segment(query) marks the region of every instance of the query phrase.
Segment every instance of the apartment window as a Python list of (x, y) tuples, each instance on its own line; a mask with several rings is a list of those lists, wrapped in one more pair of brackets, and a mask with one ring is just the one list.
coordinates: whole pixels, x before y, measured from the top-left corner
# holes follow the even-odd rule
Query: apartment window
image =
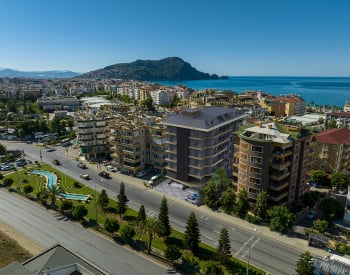
[(242, 159), (247, 160), (248, 160), (248, 155), (243, 153), (240, 154), (240, 155)]
[(240, 163), (242, 164), (239, 165), (240, 169), (241, 169), (245, 171), (247, 170), (247, 165), (245, 164)]
[(263, 169), (255, 167), (250, 167), (250, 172), (252, 173), (261, 174), (261, 170)]
[(253, 163), (256, 163), (261, 164), (262, 162), (262, 158), (258, 157), (251, 157), (251, 160), (249, 160)]
[(263, 151), (263, 147), (259, 146), (253, 146), (253, 144), (251, 150), (254, 152), (258, 152), (262, 153)]
[(260, 185), (261, 180), (258, 178), (250, 177), (249, 180), (250, 183), (253, 184)]
[(249, 193), (258, 195), (259, 194), (259, 190), (254, 188), (249, 188)]
[(248, 149), (249, 145), (247, 143), (241, 142), (241, 147), (244, 149)]

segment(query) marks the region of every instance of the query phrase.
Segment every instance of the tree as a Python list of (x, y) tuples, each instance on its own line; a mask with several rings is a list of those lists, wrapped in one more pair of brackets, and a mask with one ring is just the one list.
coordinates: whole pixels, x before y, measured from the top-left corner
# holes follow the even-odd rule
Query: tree
[(311, 178), (312, 176), (312, 181), (318, 183), (320, 185), (326, 185), (328, 181), (327, 175), (324, 171), (318, 170), (313, 170), (312, 173)]
[(256, 203), (254, 211), (255, 215), (264, 220), (266, 219), (268, 208), (268, 196), (266, 192), (264, 191), (263, 191), (259, 193), (256, 200)]
[(347, 187), (349, 183), (349, 177), (342, 173), (337, 172), (337, 173), (332, 174), (331, 179), (331, 183), (332, 187), (343, 188), (347, 188)]
[(64, 200), (61, 205), (60, 210), (62, 212), (70, 210), (73, 208), (73, 203), (71, 201), (65, 200)]
[(270, 217), (270, 230), (275, 231), (281, 232), (283, 233), (288, 232), (292, 229), (295, 217), (294, 216), (292, 212), (291, 214), (285, 206), (275, 206), (267, 212), (270, 212), (268, 213)]
[(5, 146), (4, 145), (0, 143), (0, 155), (5, 155), (7, 151)]
[(48, 194), (50, 198), (51, 203), (51, 207), (54, 208), (55, 208), (56, 204), (55, 206), (57, 196), (61, 193), (62, 193), (62, 191), (58, 185), (59, 184), (51, 184), (53, 185), (48, 185)]
[(141, 227), (139, 230), (139, 234), (146, 234), (147, 249), (147, 253), (150, 254), (151, 252), (152, 243), (154, 236), (157, 236), (162, 230), (161, 225), (157, 219), (150, 217), (148, 217), (144, 223), (142, 223)]
[(167, 204), (167, 200), (165, 196), (163, 196), (163, 198), (161, 202), (159, 215), (158, 216), (158, 220), (164, 229), (163, 234), (158, 234), (162, 237), (168, 237), (171, 233), (171, 228), (169, 218), (169, 213)]
[(126, 213), (127, 209), (127, 205), (125, 201), (121, 200), (118, 200), (116, 210), (117, 208), (117, 212), (120, 216), (121, 218), (123, 214)]
[(6, 177), (3, 181), (3, 185), (9, 189), (10, 189), (12, 185), (14, 182), (15, 181), (11, 178)]
[(120, 202), (122, 200), (126, 202), (128, 201), (127, 197), (125, 193), (125, 184), (122, 182), (121, 181), (119, 193), (117, 197), (117, 198)]
[(104, 212), (107, 207), (109, 202), (109, 199), (108, 194), (107, 194), (105, 189), (103, 189), (99, 195), (98, 197), (97, 204), (98, 205), (102, 208), (102, 209)]
[(238, 198), (236, 210), (237, 214), (240, 218), (244, 218), (247, 213), (248, 213), (249, 207), (249, 203), (248, 194), (246, 190), (247, 189), (241, 189), (238, 194)]
[(28, 184), (29, 185), (25, 185), (23, 188), (23, 190), (26, 196), (28, 197), (28, 194), (32, 192), (33, 192), (33, 187), (32, 186)]
[(301, 254), (299, 259), (297, 262), (297, 266), (296, 271), (295, 269), (297, 275), (313, 275), (314, 273), (314, 267), (312, 261), (313, 260), (311, 255), (309, 251), (307, 251)]
[(337, 199), (329, 198), (325, 198), (321, 203), (322, 211), (325, 219), (329, 222), (331, 222), (339, 218), (339, 219), (343, 217), (344, 213), (344, 208), (341, 203), (336, 200)]
[(334, 119), (332, 119), (329, 121), (328, 128), (336, 128), (337, 126), (337, 121)]
[(236, 195), (232, 188), (228, 187), (222, 194), (222, 196), (220, 200), (220, 206), (223, 211), (228, 214), (232, 214), (234, 211), (236, 207)]
[(227, 264), (228, 261), (231, 256), (231, 248), (228, 230), (226, 229), (228, 228), (224, 227), (221, 230), (219, 240), (217, 250), (216, 248), (217, 253), (217, 257), (219, 262), (224, 265)]
[(87, 215), (88, 211), (85, 206), (81, 205), (76, 205), (73, 209), (72, 214), (75, 219), (79, 221), (82, 221), (85, 216)]
[(173, 263), (181, 257), (181, 253), (180, 248), (176, 245), (169, 245), (166, 247), (165, 254), (166, 259), (167, 259)]
[(49, 193), (47, 189), (45, 188), (41, 189), (37, 194), (37, 198), (44, 206), (47, 205), (47, 201), (49, 197)]
[(112, 219), (106, 218), (106, 219), (104, 223), (104, 227), (105, 229), (108, 233), (113, 235), (114, 232), (118, 231), (120, 226), (119, 225), (118, 221), (114, 219)]
[(320, 234), (324, 234), (326, 231), (328, 227), (328, 222), (326, 220), (322, 220), (318, 219), (313, 222), (313, 229), (320, 233)]
[(3, 174), (0, 172), (0, 181), (4, 178)]
[(201, 267), (201, 271), (206, 275), (223, 275), (224, 273), (222, 269), (222, 268), (219, 263), (211, 260), (210, 261), (206, 261)]
[(191, 253), (196, 253), (198, 251), (200, 239), (200, 232), (197, 220), (194, 212), (191, 212), (188, 218), (186, 228), (185, 227), (184, 243), (186, 248), (191, 250), (193, 252)]
[(120, 236), (125, 239), (129, 241), (134, 237), (136, 233), (134, 228), (133, 227), (133, 226), (127, 224), (123, 226), (119, 231)]
[(218, 200), (219, 198), (217, 194), (217, 190), (214, 182), (212, 181), (210, 181), (204, 189), (204, 201), (207, 206), (212, 209), (214, 209), (218, 207)]
[(146, 216), (145, 209), (144, 205), (141, 205), (137, 216), (137, 224), (142, 223), (146, 221)]

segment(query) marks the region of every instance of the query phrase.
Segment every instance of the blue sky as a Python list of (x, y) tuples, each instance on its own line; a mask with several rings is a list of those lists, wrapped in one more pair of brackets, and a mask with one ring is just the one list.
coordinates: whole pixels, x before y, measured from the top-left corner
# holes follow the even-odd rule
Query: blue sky
[(129, 62), (139, 59), (159, 59), (171, 56), (179, 56), (201, 71), (223, 75), (242, 76), (256, 75), (271, 76), (350, 76), (350, 15), (350, 1), (341, 0), (197, 0), (63, 0), (0, 0), (0, 67), (22, 70), (70, 70), (78, 72), (85, 72), (121, 62)]

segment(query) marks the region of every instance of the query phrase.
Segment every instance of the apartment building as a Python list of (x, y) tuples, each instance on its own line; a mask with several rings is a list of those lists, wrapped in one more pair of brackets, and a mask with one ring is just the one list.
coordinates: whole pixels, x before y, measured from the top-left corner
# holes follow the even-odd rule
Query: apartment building
[(327, 113), (326, 115), (326, 119), (325, 123), (326, 127), (330, 127), (329, 126), (330, 121), (334, 120), (336, 121), (336, 125), (338, 128), (341, 127), (345, 127), (349, 129), (350, 129), (350, 112), (345, 112), (335, 112)]
[(106, 158), (109, 153), (109, 132), (108, 121), (106, 117), (99, 113), (95, 115), (91, 114), (78, 114), (75, 120), (77, 124), (76, 131), (80, 154), (83, 157), (88, 160), (93, 159)]
[(267, 192), (273, 205), (282, 205), (290, 203), (302, 195), (305, 191), (305, 185), (308, 180), (308, 173), (310, 166), (308, 162), (309, 154), (311, 154), (310, 146), (311, 136), (309, 135), (302, 136), (299, 132), (294, 133), (294, 137), (280, 126), (272, 122), (265, 124), (259, 121), (258, 125), (249, 127), (242, 130), (238, 133), (235, 144), (234, 173), (233, 172), (234, 179), (233, 183), (235, 188), (238, 192), (242, 189), (246, 189), (251, 205), (255, 204), (258, 194), (263, 191)]
[(204, 108), (186, 109), (180, 113), (171, 115), (162, 122), (167, 128), (167, 162), (166, 169), (168, 178), (187, 185), (199, 186), (205, 184), (216, 170), (220, 168), (225, 168), (228, 172), (232, 171), (233, 147), (233, 137), (234, 133), (242, 123), (246, 116), (243, 111), (236, 109), (213, 107), (202, 107)]
[(315, 136), (316, 140), (315, 150), (316, 150), (318, 158), (317, 159), (317, 164), (315, 168), (323, 170), (328, 173), (332, 174), (333, 173), (340, 172), (345, 174), (350, 175), (350, 129), (344, 128), (339, 128), (335, 129), (330, 129), (320, 133)]
[(43, 107), (41, 108), (45, 111), (66, 110), (72, 111), (73, 110), (77, 110), (80, 104), (80, 100), (75, 97), (69, 96), (50, 96), (48, 97), (42, 97), (37, 99), (37, 104)]
[(148, 129), (150, 137), (150, 153), (149, 166), (153, 168), (156, 173), (165, 174), (166, 172), (166, 161), (167, 151), (166, 153), (167, 145), (167, 132), (166, 126), (161, 123), (162, 122), (160, 118), (156, 118), (154, 125), (149, 125)]

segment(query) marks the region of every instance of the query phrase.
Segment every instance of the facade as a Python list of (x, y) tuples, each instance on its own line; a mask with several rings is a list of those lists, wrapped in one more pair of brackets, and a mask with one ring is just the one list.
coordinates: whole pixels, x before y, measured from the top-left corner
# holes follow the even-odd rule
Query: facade
[(242, 189), (246, 189), (251, 204), (254, 205), (259, 192), (266, 191), (269, 196), (271, 202), (275, 205), (283, 205), (292, 202), (303, 194), (305, 185), (308, 179), (307, 175), (310, 167), (308, 160), (307, 153), (311, 153), (310, 144), (311, 140), (311, 136), (295, 139), (288, 133), (282, 133), (279, 127), (274, 123), (264, 124), (260, 121), (257, 126), (247, 128), (236, 138), (234, 165), (234, 187), (238, 192)]
[(350, 129), (344, 128), (338, 128), (336, 129), (330, 129), (320, 133), (316, 135), (316, 150), (318, 158), (317, 164), (315, 168), (323, 170), (328, 173), (332, 174), (338, 172), (350, 175)]
[(84, 157), (88, 160), (93, 159), (104, 158), (108, 156), (109, 152), (109, 133), (108, 120), (102, 115), (98, 113), (97, 115), (85, 115), (81, 114), (76, 118), (77, 126), (76, 132), (77, 134), (77, 139), (79, 146), (80, 155)]
[(178, 114), (171, 115), (162, 122), (167, 128), (167, 164), (166, 169), (168, 178), (182, 183), (186, 185), (202, 185), (206, 183), (217, 169), (222, 168), (226, 169), (229, 174), (232, 170), (233, 148), (233, 139), (234, 133), (242, 123), (246, 116), (243, 111), (236, 109), (213, 107), (203, 107), (205, 108), (189, 109), (185, 110)]
[(69, 110), (69, 111), (73, 110), (77, 110), (79, 108), (80, 102), (76, 97), (68, 96), (57, 96), (53, 97), (42, 97), (37, 99), (37, 104), (42, 105), (43, 110), (46, 111), (65, 110)]
[(326, 127), (329, 127), (329, 124), (331, 120), (335, 120), (336, 121), (336, 125), (338, 128), (341, 127), (345, 127), (350, 129), (350, 112), (332, 112), (327, 114), (325, 123)]
[(149, 126), (150, 141), (150, 153), (149, 166), (153, 168), (153, 170), (157, 173), (164, 174), (166, 173), (165, 168), (166, 170), (166, 160), (167, 152), (166, 154), (167, 144), (167, 130), (165, 126), (166, 125), (161, 124), (161, 120), (156, 118), (156, 122), (153, 126)]
[(291, 94), (289, 95), (288, 95), (281, 97), (278, 98), (278, 101), (286, 103), (285, 104), (285, 114), (286, 116), (299, 115), (303, 115), (305, 114), (306, 106), (304, 98), (303, 100), (300, 96)]

